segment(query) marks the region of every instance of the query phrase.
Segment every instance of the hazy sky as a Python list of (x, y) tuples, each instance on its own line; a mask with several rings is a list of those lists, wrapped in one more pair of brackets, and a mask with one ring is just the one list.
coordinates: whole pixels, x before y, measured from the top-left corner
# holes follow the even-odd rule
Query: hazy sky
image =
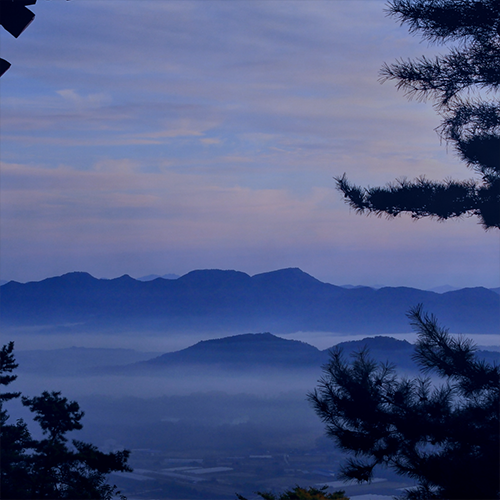
[(474, 175), (440, 142), (435, 130), (440, 121), (430, 103), (410, 102), (390, 82), (380, 85), (377, 74), (383, 62), (436, 52), (384, 14), (384, 1), (249, 0), (115, 0), (38, 1), (31, 9), (37, 14), (33, 23), (17, 40), (1, 30), (2, 54), (13, 66), (1, 79), (1, 279), (29, 281), (76, 270), (87, 271), (97, 277), (175, 273), (206, 268), (236, 269), (252, 274), (296, 266), (322, 280), (334, 283), (405, 285), (425, 288), (445, 284), (457, 286), (500, 286), (499, 231), (485, 232), (474, 218), (448, 222), (414, 221), (406, 216), (393, 220), (355, 215), (343, 202), (331, 178), (346, 172), (351, 180), (362, 185), (382, 185), (399, 177), (470, 178)]

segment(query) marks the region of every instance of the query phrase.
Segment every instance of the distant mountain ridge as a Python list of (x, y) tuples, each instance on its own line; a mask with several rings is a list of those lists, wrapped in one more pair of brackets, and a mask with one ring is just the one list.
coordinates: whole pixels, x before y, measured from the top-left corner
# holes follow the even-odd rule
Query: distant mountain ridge
[[(98, 373), (131, 375), (160, 373), (173, 369), (179, 374), (179, 370), (206, 373), (214, 370), (245, 373), (262, 370), (266, 372), (275, 371), (279, 372), (312, 370), (318, 372), (330, 360), (330, 351), (334, 348), (340, 348), (346, 359), (364, 349), (368, 349), (370, 358), (383, 363), (388, 362), (405, 371), (418, 372), (420, 367), (413, 361), (414, 346), (406, 340), (399, 340), (386, 336), (377, 336), (360, 340), (340, 342), (328, 349), (322, 350), (304, 342), (280, 338), (269, 333), (252, 333), (202, 341), (184, 349), (168, 353), (149, 359), (119, 366), (107, 366)], [(480, 350), (476, 352), (478, 357), (490, 363), (500, 363), (500, 352)]]
[(281, 338), (267, 332), (255, 334), (245, 334), (203, 341), (197, 343), (183, 350), (164, 354), (160, 356), (137, 364), (143, 366), (155, 367), (182, 364), (190, 364), (217, 365), (237, 369), (245, 367), (272, 366), (276, 367), (287, 365), (294, 367), (319, 366), (325, 361), (324, 353), (316, 348), (306, 343), (294, 340), (289, 340)]
[(73, 330), (80, 324), (82, 328), (119, 329), (141, 328), (163, 331), (217, 331), (224, 332), (247, 331), (272, 331), (276, 333), (303, 331), (322, 331), (356, 333), (401, 333), (411, 331), (405, 313), (414, 306), (422, 302), (426, 310), (436, 315), (441, 323), (457, 333), (497, 333), (500, 322), (500, 295), (483, 287), (463, 289), (440, 294), (406, 287), (385, 287), (378, 290), (366, 287), (348, 289), (322, 282), (297, 268), (290, 268), (251, 276), (239, 271), (207, 270), (193, 271), (175, 280), (157, 279), (150, 281), (138, 281), (127, 275), (114, 279), (96, 279), (87, 273), (77, 272), (25, 284), (10, 282), (0, 288), (0, 323), (5, 327), (39, 326), (44, 325)]
[(170, 273), (168, 274), (162, 275), (152, 274), (144, 276), (137, 278), (138, 281), (151, 281), (158, 278), (163, 279), (178, 279), (180, 276), (176, 274)]

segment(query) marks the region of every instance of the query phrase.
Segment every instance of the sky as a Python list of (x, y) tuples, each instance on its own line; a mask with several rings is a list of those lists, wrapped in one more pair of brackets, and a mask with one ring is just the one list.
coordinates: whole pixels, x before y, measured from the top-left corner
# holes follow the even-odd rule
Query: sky
[(4, 280), (35, 281), (73, 271), (86, 271), (99, 278), (173, 273), (181, 275), (195, 269), (235, 269), (251, 275), (295, 266), (321, 280), (336, 284), (407, 286), (430, 288), (440, 285), (500, 287), (500, 241), (498, 231), (484, 231), (474, 217), (444, 222), (356, 215), (344, 202), (332, 178), (346, 172), (349, 179), (362, 186), (382, 185), (402, 177), (470, 179), (475, 176), (439, 138), (435, 130), (441, 121), (430, 103), (408, 101), (392, 82), (379, 83), (379, 71), (383, 63), (446, 50), (426, 44), (384, 14), (384, 2), (376, 0), (70, 0), (40, 0), (31, 8), (37, 18), (17, 40), (3, 30), (0, 36), (2, 56), (13, 64), (1, 79), (0, 278)]

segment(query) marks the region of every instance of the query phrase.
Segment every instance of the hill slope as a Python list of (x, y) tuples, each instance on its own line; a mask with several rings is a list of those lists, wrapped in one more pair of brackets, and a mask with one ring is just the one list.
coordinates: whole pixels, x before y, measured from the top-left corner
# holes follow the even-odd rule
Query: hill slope
[[(124, 366), (107, 367), (102, 370), (106, 373), (117, 373), (130, 375), (167, 372), (171, 369), (179, 370), (196, 371), (202, 374), (215, 370), (234, 372), (250, 372), (254, 371), (297, 372), (311, 370), (317, 372), (330, 359), (330, 350), (336, 347), (341, 349), (346, 359), (350, 359), (353, 354), (367, 348), (371, 359), (383, 363), (388, 362), (405, 371), (418, 372), (418, 367), (412, 359), (414, 352), (414, 346), (406, 341), (384, 336), (380, 336), (338, 343), (330, 349), (320, 350), (304, 342), (284, 339), (268, 333), (257, 334), (246, 334), (199, 342), (187, 348)], [(500, 363), (500, 352), (478, 351), (476, 355), (488, 362)]]

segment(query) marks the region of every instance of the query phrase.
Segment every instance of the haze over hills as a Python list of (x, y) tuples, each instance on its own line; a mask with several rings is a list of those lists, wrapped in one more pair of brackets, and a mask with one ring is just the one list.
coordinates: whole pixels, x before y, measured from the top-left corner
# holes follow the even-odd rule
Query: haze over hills
[(112, 364), (116, 366), (130, 364), (158, 357), (159, 352), (144, 352), (131, 349), (115, 348), (90, 348), (73, 346), (68, 348), (46, 349), (15, 350), (16, 361), (19, 365), (19, 372), (25, 372), (42, 374), (46, 376), (58, 375), (69, 376), (85, 373), (92, 373), (96, 368)]
[(317, 372), (328, 359), (328, 350), (322, 351), (311, 345), (300, 341), (284, 339), (267, 333), (245, 334), (201, 341), (185, 349), (167, 353), (142, 361), (116, 367), (107, 367), (102, 373), (117, 373), (131, 375), (160, 373), (175, 369), (178, 374), (180, 369), (188, 372), (199, 371), (203, 373), (218, 371), (223, 372), (245, 373), (249, 374), (260, 371), (273, 372), (313, 370)]
[[(332, 348), (340, 348), (346, 358), (364, 349), (368, 349), (370, 357), (378, 362), (389, 362), (398, 367), (413, 371), (418, 371), (418, 367), (412, 358), (414, 346), (406, 340), (400, 340), (386, 336), (382, 336), (338, 343), (328, 349), (320, 350), (304, 342), (280, 338), (267, 332), (255, 334), (244, 334), (199, 342), (185, 349), (165, 354), (121, 367), (118, 371), (122, 372), (137, 373), (143, 371), (159, 371), (163, 369), (183, 366), (214, 367), (222, 370), (237, 371), (246, 371), (258, 369), (296, 370), (322, 367), (329, 359)], [(488, 362), (500, 363), (500, 352), (478, 350), (476, 355)]]
[(300, 331), (321, 331), (355, 333), (401, 333), (411, 331), (406, 314), (411, 307), (423, 302), (424, 309), (436, 315), (442, 324), (457, 333), (497, 333), (500, 322), (500, 295), (483, 287), (461, 289), (440, 294), (406, 287), (387, 287), (376, 290), (368, 287), (345, 288), (322, 282), (294, 267), (252, 276), (238, 271), (204, 270), (193, 271), (175, 280), (157, 278), (151, 281), (138, 281), (127, 275), (114, 279), (97, 279), (86, 273), (75, 272), (37, 282), (22, 283), (10, 282), (0, 288), (0, 320), (3, 327), (59, 327), (71, 330), (84, 329), (122, 329), (137, 328), (160, 331), (208, 331), (231, 332), (240, 331), (271, 331), (275, 333), (288, 333)]
[[(41, 375), (77, 376), (90, 375), (94, 376), (121, 375), (132, 377), (139, 375), (157, 375), (175, 373), (177, 377), (183, 374), (191, 377), (195, 374), (202, 377), (219, 372), (223, 380), (231, 374), (252, 376), (258, 373), (267, 373), (271, 378), (279, 374), (293, 373), (295, 378), (301, 373), (314, 372), (315, 376), (319, 375), (321, 367), (328, 363), (332, 348), (340, 348), (347, 359), (364, 349), (368, 349), (370, 358), (383, 363), (388, 362), (407, 372), (418, 372), (418, 367), (413, 360), (414, 346), (406, 340), (399, 340), (386, 336), (379, 336), (352, 341), (340, 342), (333, 345), (329, 349), (321, 350), (305, 342), (281, 338), (267, 333), (243, 334), (198, 342), (184, 349), (163, 354), (125, 349), (79, 348), (75, 347), (63, 349), (20, 351), (16, 353), (20, 373), (37, 373)], [(489, 363), (500, 363), (500, 352), (477, 350), (477, 356)]]
[(199, 342), (192, 346), (179, 351), (164, 354), (158, 357), (136, 364), (136, 366), (153, 367), (184, 364), (213, 365), (235, 369), (264, 366), (287, 367), (319, 366), (325, 361), (322, 351), (304, 342), (284, 339), (267, 333), (245, 334), (203, 341)]
[[(12, 388), (31, 396), (46, 390), (60, 391), (71, 400), (76, 399), (85, 413), (84, 428), (77, 437), (107, 451), (125, 448), (132, 450), (131, 461), (135, 476), (113, 476), (113, 480), (129, 498), (149, 498), (234, 499), (234, 491), (243, 492), (249, 499), (256, 489), (284, 488), (298, 484), (316, 485), (336, 478), (341, 454), (325, 436), (324, 425), (315, 414), (306, 397), (322, 375), (321, 366), (328, 361), (328, 350), (320, 350), (306, 343), (277, 337), (268, 332), (225, 337), (194, 343), (190, 347), (166, 354), (137, 352), (127, 349), (94, 349), (76, 347), (52, 350), (16, 351), (18, 378)], [(374, 360), (396, 363), (398, 375), (414, 376), (416, 368), (411, 359), (413, 347), (409, 342), (382, 336), (339, 343), (346, 356), (367, 346)], [(401, 480), (391, 484), (391, 475), (384, 472), (377, 484), (391, 498), (399, 492)], [(382, 493), (371, 486), (340, 485), (352, 498), (365, 493)], [(18, 404), (11, 414), (12, 421), (27, 417), (25, 408)], [(479, 352), (479, 356), (499, 363), (500, 353)], [(162, 487), (167, 493), (159, 496)]]

